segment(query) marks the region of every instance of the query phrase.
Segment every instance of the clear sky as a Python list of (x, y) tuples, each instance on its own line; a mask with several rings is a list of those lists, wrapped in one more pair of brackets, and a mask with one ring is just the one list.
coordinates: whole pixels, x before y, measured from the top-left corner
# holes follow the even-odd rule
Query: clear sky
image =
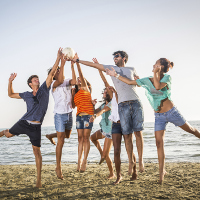
[[(129, 56), (129, 60), (127, 66), (135, 67), (137, 72), (141, 78), (152, 75), (152, 65), (161, 57), (165, 57), (174, 62), (174, 68), (169, 73), (172, 77), (172, 100), (187, 120), (199, 120), (200, 113), (199, 102), (200, 98), (199, 85), (200, 65), (199, 67), (200, 47), (200, 0), (125, 0), (121, 1), (117, 0), (103, 0), (99, 1), (93, 0), (76, 1), (62, 0), (58, 1), (54, 0), (5, 0), (0, 0), (0, 67), (1, 71), (0, 78), (0, 89), (1, 93), (0, 104), (0, 128), (10, 128), (14, 123), (18, 121), (26, 111), (26, 103), (22, 100), (8, 98), (7, 91), (8, 80), (10, 73), (15, 72), (18, 74), (13, 83), (14, 92), (18, 92), (31, 91), (26, 82), (29, 76), (33, 74), (39, 75), (41, 84), (47, 78), (47, 69), (51, 67), (55, 62), (57, 51), (59, 47), (72, 47), (78, 54), (81, 60), (91, 60), (94, 56), (103, 64), (114, 64), (112, 54), (115, 50), (123, 50), (127, 52)], [(101, 100), (101, 93), (104, 86), (100, 78), (97, 70), (82, 65), (83, 74), (92, 85), (93, 90), (92, 97)], [(143, 104), (145, 118), (145, 122), (154, 121), (153, 111), (145, 96), (145, 92), (143, 88), (136, 88)], [(53, 109), (54, 103), (51, 95), (48, 110), (44, 121), (43, 126), (54, 126), (53, 117)], [(66, 63), (65, 72), (65, 77), (71, 77), (70, 63)], [(110, 77), (106, 76), (111, 84), (112, 84)]]

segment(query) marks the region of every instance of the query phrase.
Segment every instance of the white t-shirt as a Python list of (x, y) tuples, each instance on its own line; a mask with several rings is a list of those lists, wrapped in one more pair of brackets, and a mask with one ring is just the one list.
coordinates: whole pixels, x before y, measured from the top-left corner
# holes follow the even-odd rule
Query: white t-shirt
[(111, 101), (111, 107), (112, 105), (111, 113), (109, 117), (109, 120), (114, 121), (112, 122), (118, 123), (116, 122), (120, 120), (118, 112), (118, 104), (116, 98), (115, 93), (113, 93), (113, 97)]
[(53, 91), (53, 85), (55, 81), (55, 79), (52, 83), (51, 86), (51, 90), (54, 100), (55, 104), (54, 109), (54, 114), (64, 114), (72, 112), (71, 97), (72, 99), (71, 90), (71, 86), (69, 85), (69, 81), (72, 79), (65, 79), (63, 83), (60, 85)]

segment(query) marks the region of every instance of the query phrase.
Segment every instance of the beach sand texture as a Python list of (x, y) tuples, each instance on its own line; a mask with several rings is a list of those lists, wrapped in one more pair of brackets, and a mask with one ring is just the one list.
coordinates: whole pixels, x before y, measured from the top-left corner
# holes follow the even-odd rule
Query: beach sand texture
[(158, 163), (145, 163), (145, 173), (138, 173), (138, 179), (135, 181), (130, 181), (130, 176), (128, 176), (128, 163), (122, 163), (122, 169), (121, 169), (123, 178), (122, 182), (116, 186), (112, 184), (115, 179), (109, 180), (106, 179), (109, 173), (106, 163), (101, 164), (103, 165), (93, 164), (88, 164), (86, 172), (82, 173), (76, 172), (77, 164), (63, 164), (62, 167), (63, 173), (65, 180), (58, 180), (55, 173), (55, 165), (43, 165), (42, 174), (42, 183), (43, 187), (39, 189), (35, 188), (36, 174), (36, 169), (35, 165), (0, 165), (0, 199), (69, 199), (200, 199), (200, 163), (166, 163), (166, 170), (168, 173), (165, 177), (163, 185), (156, 184), (159, 178), (158, 169)]

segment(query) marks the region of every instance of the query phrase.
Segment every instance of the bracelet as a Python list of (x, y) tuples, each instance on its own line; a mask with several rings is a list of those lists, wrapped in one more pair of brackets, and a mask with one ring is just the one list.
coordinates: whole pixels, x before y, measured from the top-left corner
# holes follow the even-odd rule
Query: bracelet
[(120, 75), (121, 74), (116, 74), (116, 76), (114, 76), (118, 79)]
[(79, 63), (79, 59), (76, 59), (76, 62)]

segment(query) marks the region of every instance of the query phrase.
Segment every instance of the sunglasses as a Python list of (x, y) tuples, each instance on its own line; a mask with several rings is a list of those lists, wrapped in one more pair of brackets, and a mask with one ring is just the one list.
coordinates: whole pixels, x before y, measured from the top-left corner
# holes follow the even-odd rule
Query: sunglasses
[(118, 54), (114, 56), (113, 59), (115, 58), (122, 57), (122, 56)]

